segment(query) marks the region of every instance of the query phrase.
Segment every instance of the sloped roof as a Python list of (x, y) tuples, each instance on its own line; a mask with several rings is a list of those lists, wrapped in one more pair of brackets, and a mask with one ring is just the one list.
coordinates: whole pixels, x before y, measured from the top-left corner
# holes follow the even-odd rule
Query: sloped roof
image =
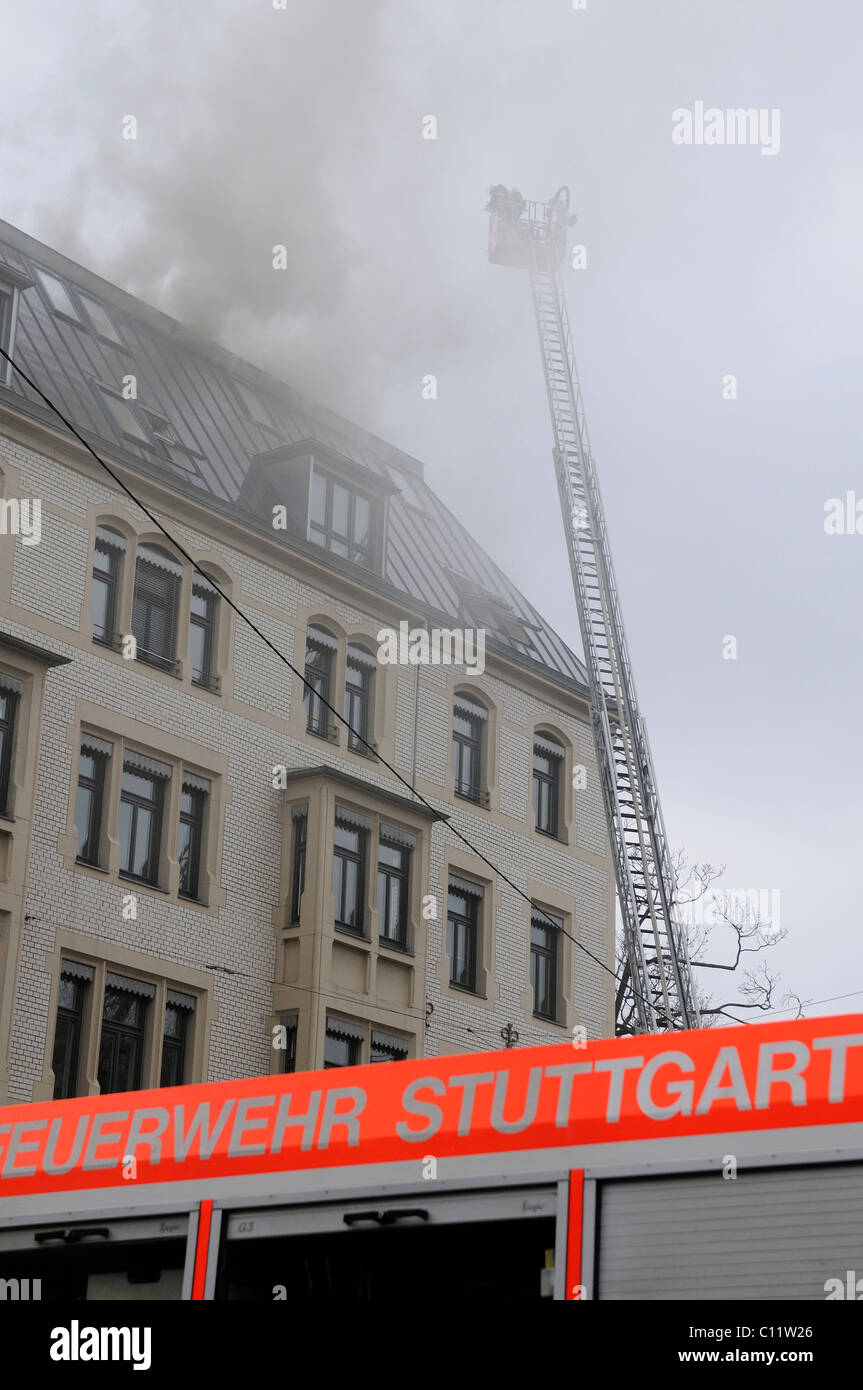
[[(525, 625), (526, 643), (515, 649), (489, 631), (487, 644), (526, 666), (539, 665), (546, 674), (585, 693), (586, 677), (582, 664), (424, 481), (422, 463), (214, 344), (201, 341), (189, 329), (0, 220), (0, 263), (32, 282), (20, 295), (14, 354), (23, 367), (92, 444), (200, 499), (203, 492), (218, 511), (244, 512), (246, 519), (273, 532), (267, 518), (250, 510), (244, 482), (256, 458), (279, 447), (313, 439), (399, 488), (391, 495), (383, 588), (411, 598), (421, 610), (456, 622), (463, 613), (464, 594), (472, 589), (492, 596)], [(116, 389), (122, 377), (131, 372), (137, 379), (138, 404), (168, 419), (179, 442), (194, 452), (196, 473), (174, 466), (155, 445), (150, 447), (124, 433), (98, 386)], [(52, 307), (36, 272), (41, 268), (103, 305), (123, 345), (99, 334), (94, 321), (79, 323)], [(13, 374), (8, 387), (0, 386), (0, 399), (17, 397), (29, 414), (56, 422), (35, 394)], [(301, 537), (290, 536), (285, 542), (346, 573), (358, 571)], [(237, 385), (238, 380), (272, 419), (271, 429), (255, 421)], [(357, 576), (374, 586), (376, 578), (364, 570)]]

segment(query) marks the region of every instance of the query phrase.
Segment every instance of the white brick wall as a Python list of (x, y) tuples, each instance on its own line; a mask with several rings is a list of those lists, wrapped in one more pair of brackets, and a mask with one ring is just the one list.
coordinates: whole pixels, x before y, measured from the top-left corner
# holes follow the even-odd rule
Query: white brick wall
[(20, 538), (16, 541), (11, 601), (17, 606), (36, 613), (77, 631), (80, 623), (80, 609), (82, 594), (79, 586), (68, 584), (68, 573), (79, 574), (89, 563), (88, 531), (42, 506), (42, 539), (38, 545), (25, 545)]
[[(148, 674), (145, 667), (119, 665), (95, 647), (68, 646), (28, 622), (28, 613), (76, 631), (91, 569), (86, 530), (68, 514), (85, 515), (88, 505), (123, 500), (103, 486), (10, 441), (0, 441), (0, 455), (20, 470), (21, 486), (65, 513), (43, 512), (43, 544), (16, 548), (12, 597), (16, 619), (3, 618), (5, 630), (71, 657), (71, 665), (53, 670), (46, 679), (22, 958), (13, 1033), (13, 1095), (25, 1101), (42, 1072), (49, 995), (44, 956), (54, 950), (57, 929), (68, 928), (192, 968), (212, 968), (219, 1015), (211, 1036), (208, 1077), (251, 1076), (270, 1068), (264, 1019), (271, 1011), (276, 958), (272, 918), (279, 891), (280, 854), (279, 795), (270, 785), (273, 765), (314, 766), (322, 760), (320, 743), (298, 741), (258, 720), (255, 712), (284, 721), (303, 688), (241, 621), (236, 620), (231, 687), (248, 710), (238, 713)], [(87, 700), (152, 726), (155, 747), (162, 731), (191, 740), (202, 750), (226, 756), (229, 764), (222, 870), (226, 901), (217, 916), (140, 893), (137, 922), (123, 922), (119, 887), (63, 866), (57, 842), (66, 829), (74, 772), (66, 732), (76, 719), (76, 699)], [(588, 789), (575, 797), (578, 846), (605, 855), (603, 814), (587, 725), (488, 675), (480, 681), (498, 702), (500, 751), (498, 778), (502, 810), (520, 822), (505, 829), (480, 810), (434, 798), (468, 836), (519, 885), (538, 879), (570, 900), (578, 937), (600, 957), (606, 952), (607, 872), (575, 858), (565, 847), (536, 836), (527, 822), (531, 726), (541, 718), (561, 727), (588, 768)], [(440, 822), (432, 830), (431, 883), (423, 888), (438, 895), (439, 919), (428, 923), (428, 990), (435, 1009), (424, 1043), (431, 1054), (442, 1045), (482, 1049), (501, 1046), (500, 1029), (509, 1020), (519, 1029), (521, 1045), (561, 1039), (562, 1031), (525, 1019), (520, 1006), (526, 984), (528, 907), (505, 884), (500, 889), (493, 973), (501, 998), (488, 1009), (441, 990), (436, 973), (445, 948), (446, 887), (441, 875), (446, 845), (463, 850), (452, 830)], [(297, 608), (333, 607), (326, 595), (244, 554), (166, 519), (166, 524), (192, 552), (218, 551), (240, 582), (233, 596), (288, 658), (295, 661)], [(420, 672), (417, 775), (444, 791), (450, 750), (449, 672), (431, 667)], [(572, 988), (578, 1018), (594, 1036), (605, 1028), (610, 980), (575, 947)], [(414, 670), (396, 677), (396, 766), (409, 774), (413, 740)], [(376, 784), (402, 790), (383, 769), (364, 767), (328, 748), (327, 760)], [(344, 625), (379, 624), (373, 615), (338, 604)]]
[(42, 500), (43, 506), (48, 505), (86, 516), (88, 504), (109, 505), (117, 492), (112, 487), (96, 483), (70, 469), (58, 468), (53, 461), (31, 450), (22, 448), (12, 441), (4, 439), (1, 452), (18, 468), (21, 495), (31, 495)]
[(413, 753), (413, 717), (415, 697), (415, 688), (413, 680), (400, 676), (397, 680), (397, 691), (395, 765), (404, 773), (410, 775)]
[(499, 734), (499, 766), (501, 770), (499, 781), (500, 810), (504, 813), (518, 819), (524, 818), (527, 797), (530, 789), (532, 773), (532, 756), (530, 739), (503, 724)]
[[(417, 731), (417, 775), (437, 785), (444, 786), (447, 774), (450, 755), (450, 714), (449, 703), (445, 696), (429, 688), (429, 684), (424, 678), (425, 673), (421, 671), (418, 704)], [(413, 706), (411, 705), (411, 721), (413, 717)]]
[[(245, 623), (239, 621), (235, 624), (234, 643), (233, 692), (235, 699), (286, 720), (290, 717), (293, 674)], [(258, 628), (289, 661), (296, 665), (294, 658), (294, 629), (289, 624), (276, 620), (269, 614), (256, 613), (253, 620)], [(302, 688), (297, 696), (302, 700)]]

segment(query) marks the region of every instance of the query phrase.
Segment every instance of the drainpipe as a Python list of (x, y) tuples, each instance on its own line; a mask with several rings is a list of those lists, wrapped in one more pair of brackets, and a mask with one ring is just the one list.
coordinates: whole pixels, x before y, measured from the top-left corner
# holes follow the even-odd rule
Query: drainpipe
[[(413, 725), (411, 780), (412, 788), (416, 783), (417, 762), (418, 750), (418, 708), (420, 663), (415, 666), (415, 679)], [(428, 618), (424, 623), (424, 628), (428, 633)]]

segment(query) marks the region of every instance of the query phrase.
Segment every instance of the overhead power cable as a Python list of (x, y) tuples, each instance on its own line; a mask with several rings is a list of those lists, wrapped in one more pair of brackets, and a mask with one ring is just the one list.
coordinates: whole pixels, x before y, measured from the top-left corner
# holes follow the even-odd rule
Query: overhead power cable
[[(549, 924), (565, 936), (594, 963), (619, 983), (617, 974), (555, 919), (540, 907), (501, 869), (441, 812), (371, 745), (329, 701), (319, 694), (305, 676), (275, 645), (248, 615), (193, 558), (186, 549), (92, 446), (47, 394), (32, 379), (8, 352), (0, 346), (0, 353), (18, 375), (36, 394), (116, 484), (162, 533), (170, 543), (184, 558), (218, 593), (220, 597), (288, 669), (315, 695), (317, 699), (368, 751), (387, 770), (422, 804), (438, 818), (444, 820), (455, 836), (531, 908), (532, 913), (541, 915)], [(646, 1005), (650, 1002), (643, 996), (638, 995)]]

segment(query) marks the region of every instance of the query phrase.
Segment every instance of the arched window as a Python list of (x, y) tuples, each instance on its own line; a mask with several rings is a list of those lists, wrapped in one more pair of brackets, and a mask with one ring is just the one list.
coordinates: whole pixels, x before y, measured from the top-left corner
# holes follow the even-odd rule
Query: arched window
[(307, 633), (305, 661), (305, 673), (304, 701), (307, 718), (307, 731), (319, 737), (332, 739), (335, 731), (330, 721), (330, 714), (327, 705), (332, 703), (332, 687), (334, 662), (338, 647), (337, 639), (325, 629), (315, 624), (310, 624)]
[(531, 948), (530, 963), (531, 985), (534, 997), (534, 1015), (541, 1018), (556, 1020), (559, 1013), (558, 992), (560, 944), (564, 921), (559, 917), (534, 906), (531, 913)]
[(362, 647), (350, 642), (347, 647), (344, 716), (349, 725), (348, 747), (353, 751), (368, 755), (369, 750), (365, 745), (371, 741), (373, 687), (376, 658)]
[(189, 655), (192, 683), (211, 690), (218, 690), (217, 660), (220, 596), (216, 588), (204, 575), (197, 571), (193, 574), (190, 613), (189, 640)]
[(455, 795), (477, 802), (482, 802), (486, 795), (484, 790), (485, 768), (485, 734), (488, 716), (486, 708), (472, 695), (460, 692), (454, 698), (453, 715), (452, 765)]
[(178, 602), (183, 570), (181, 564), (160, 547), (142, 543), (137, 551), (132, 620), (132, 632), (137, 642), (137, 659), (162, 669), (174, 670), (176, 662), (176, 635)]
[(106, 525), (99, 525), (96, 529), (93, 563), (90, 606), (93, 623), (93, 641), (112, 647), (117, 645), (117, 607), (123, 556), (126, 549), (126, 540), (120, 532)]
[(562, 774), (564, 766), (565, 748), (551, 733), (535, 734), (533, 757), (533, 804), (537, 831), (552, 837), (558, 837), (560, 819)]

